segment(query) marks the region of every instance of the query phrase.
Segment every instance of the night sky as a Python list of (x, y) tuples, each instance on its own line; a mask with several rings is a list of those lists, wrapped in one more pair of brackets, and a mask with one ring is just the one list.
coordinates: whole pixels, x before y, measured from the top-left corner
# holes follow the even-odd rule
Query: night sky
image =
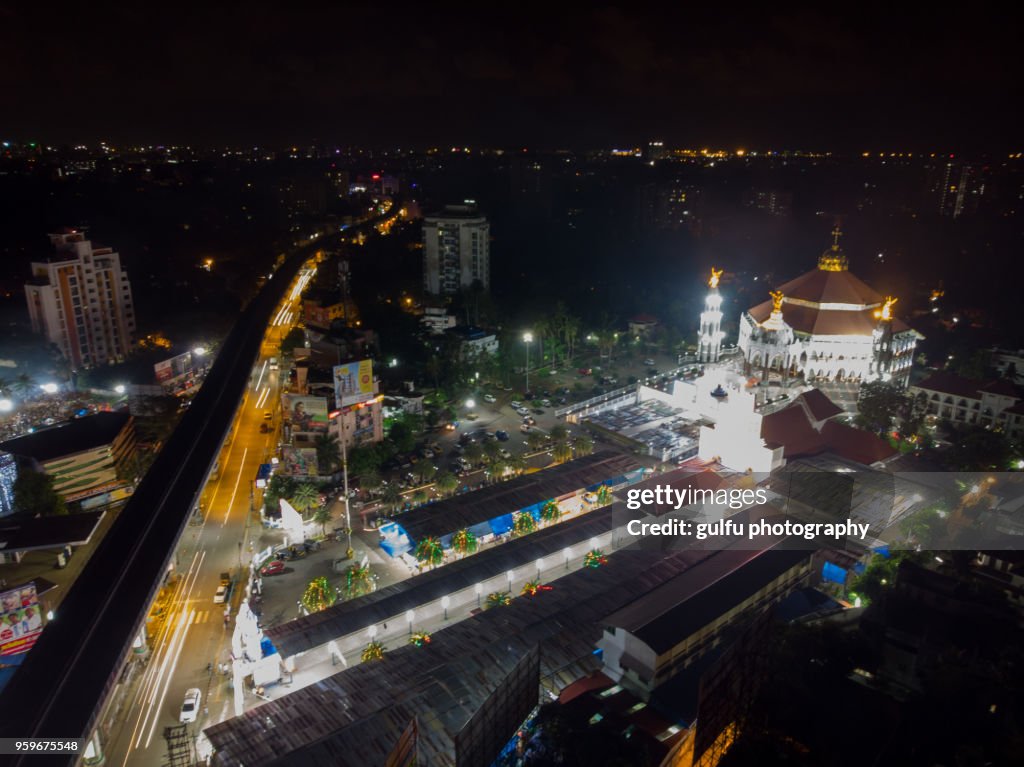
[(661, 137), (671, 145), (767, 148), (988, 151), (1020, 150), (1022, 131), (1020, 57), (1015, 19), (965, 5), (975, 16), (935, 9), (924, 13), (863, 9), (845, 18), (823, 11), (741, 11), (734, 6), (674, 4), (672, 11), (603, 6), (575, 11), (557, 4), (463, 4), (464, 11), (434, 10), (425, 2), (408, 11), (387, 2), (353, 8), (304, 4), (300, 10), (259, 3), (213, 3), (193, 11), (176, 4), (136, 4), (111, 11), (91, 2), (66, 11), (44, 3), (0, 3), (0, 84), (3, 139), (56, 142), (241, 143), (479, 144), (549, 148), (630, 145)]

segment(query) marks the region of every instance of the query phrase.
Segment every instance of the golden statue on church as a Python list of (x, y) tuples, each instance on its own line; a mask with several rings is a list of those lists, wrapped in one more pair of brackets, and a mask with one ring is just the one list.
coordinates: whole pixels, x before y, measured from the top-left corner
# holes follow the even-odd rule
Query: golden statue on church
[(887, 296), (881, 309), (875, 311), (873, 316), (884, 321), (891, 321), (893, 317), (892, 308), (899, 298)]
[(771, 291), (770, 294), (773, 304), (773, 313), (781, 312), (784, 295), (781, 291)]
[(710, 278), (708, 282), (708, 286), (713, 289), (717, 288), (719, 283), (720, 278), (723, 273), (723, 269), (715, 269), (713, 266), (711, 269), (711, 274)]

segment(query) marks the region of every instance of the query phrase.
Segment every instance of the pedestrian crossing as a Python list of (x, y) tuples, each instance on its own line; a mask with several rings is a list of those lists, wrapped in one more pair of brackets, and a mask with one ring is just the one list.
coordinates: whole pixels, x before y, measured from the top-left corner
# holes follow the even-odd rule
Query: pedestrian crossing
[(201, 610), (195, 612), (192, 622), (192, 625), (194, 625), (208, 622), (210, 619), (213, 611), (207, 610)]

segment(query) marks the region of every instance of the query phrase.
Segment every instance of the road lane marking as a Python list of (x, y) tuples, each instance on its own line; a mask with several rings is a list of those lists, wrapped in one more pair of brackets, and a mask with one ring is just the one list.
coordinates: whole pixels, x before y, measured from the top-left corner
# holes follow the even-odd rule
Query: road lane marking
[(226, 525), (234, 502), (243, 471), (245, 470), (245, 461), (248, 449), (249, 448), (245, 448), (242, 455), (241, 462), (232, 493), (226, 510), (222, 527)]

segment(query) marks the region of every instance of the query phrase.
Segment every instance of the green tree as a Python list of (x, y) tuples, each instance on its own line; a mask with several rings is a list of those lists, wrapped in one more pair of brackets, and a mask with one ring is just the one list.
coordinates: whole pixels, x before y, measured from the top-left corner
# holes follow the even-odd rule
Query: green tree
[(592, 439), (586, 435), (581, 435), (574, 440), (573, 446), (577, 454), (583, 456), (590, 455), (594, 449), (594, 444)]
[(426, 460), (420, 460), (415, 466), (414, 473), (420, 483), (425, 484), (429, 482), (437, 473), (437, 466)]
[(495, 440), (489, 440), (484, 443), (482, 448), (484, 455), (491, 464), (500, 457), (501, 447)]
[(393, 513), (403, 501), (403, 496), (397, 484), (392, 482), (385, 486), (381, 496), (382, 503)]
[(434, 567), (440, 565), (444, 559), (444, 550), (439, 539), (435, 537), (431, 536), (418, 541), (414, 551), (414, 557), (423, 565)]
[(892, 383), (880, 381), (871, 381), (861, 385), (858, 403), (858, 411), (857, 422), (863, 428), (878, 434), (883, 434), (891, 429), (895, 418), (899, 416), (907, 405), (904, 395)]
[(552, 523), (557, 521), (562, 517), (562, 512), (557, 503), (553, 500), (548, 500), (541, 508), (540, 514), (542, 520), (548, 523)]
[(949, 464), (954, 468), (965, 471), (987, 471), (992, 470), (1001, 471), (1007, 468), (1013, 453), (1012, 447), (1004, 434), (986, 429), (980, 426), (967, 426), (956, 431), (947, 455)]
[(328, 505), (324, 505), (317, 508), (312, 517), (312, 521), (321, 526), (322, 535), (326, 535), (326, 524), (330, 522), (332, 518), (330, 507)]
[(351, 599), (367, 594), (374, 590), (375, 585), (371, 571), (369, 567), (358, 563), (354, 563), (347, 568), (344, 590), (346, 598)]
[(64, 515), (68, 513), (64, 500), (54, 489), (54, 480), (52, 476), (23, 467), (20, 467), (13, 486), (14, 502), (15, 509), (20, 513), (33, 516), (43, 516)]
[(414, 448), (417, 434), (410, 423), (406, 418), (399, 418), (392, 423), (388, 434), (388, 438), (399, 453), (406, 453), (410, 451)]
[(316, 437), (314, 442), (316, 451), (319, 474), (324, 475), (332, 474), (341, 467), (341, 447), (338, 438), (331, 434), (321, 434)]
[(385, 650), (383, 644), (377, 640), (373, 640), (365, 647), (361, 654), (361, 661), (365, 663), (379, 661), (383, 661), (385, 656)]
[(301, 328), (295, 327), (283, 338), (280, 344), (280, 350), (282, 354), (291, 354), (295, 348), (305, 346), (305, 331)]
[(301, 601), (309, 612), (318, 612), (334, 605), (337, 600), (337, 593), (334, 588), (330, 586), (328, 579), (324, 576), (320, 576), (311, 580), (303, 594)]
[(453, 550), (462, 555), (472, 554), (478, 549), (478, 542), (476, 536), (472, 532), (465, 528), (457, 531), (452, 538), (452, 546)]
[(470, 443), (465, 446), (463, 456), (467, 462), (475, 466), (477, 464), (481, 461), (483, 454), (483, 450), (478, 443)]
[(541, 433), (537, 431), (532, 431), (527, 433), (526, 441), (528, 449), (533, 452), (541, 450), (547, 442), (546, 437)]
[(435, 486), (442, 495), (449, 495), (457, 489), (459, 483), (457, 478), (451, 471), (444, 471), (439, 474), (435, 481)]
[(568, 436), (568, 432), (565, 426), (557, 423), (549, 432), (551, 439), (556, 442), (561, 442), (566, 440)]
[(492, 592), (487, 595), (485, 605), (485, 609), (491, 609), (497, 607), (510, 605), (512, 598), (510, 592)]
[(513, 522), (512, 533), (514, 537), (519, 537), (527, 535), (533, 532), (537, 529), (536, 521), (531, 513), (527, 512), (515, 512), (513, 516)]
[(303, 515), (310, 510), (319, 504), (319, 493), (316, 487), (309, 483), (300, 483), (289, 499), (292, 506), (298, 512)]
[(371, 492), (377, 489), (381, 486), (382, 480), (379, 472), (374, 469), (370, 469), (359, 475), (358, 476), (359, 484), (362, 489)]
[(361, 477), (372, 471), (379, 471), (381, 465), (384, 459), (378, 447), (370, 445), (371, 446), (358, 446), (347, 452), (348, 471), (353, 475)]
[(572, 446), (566, 442), (560, 442), (555, 445), (553, 452), (553, 457), (556, 462), (561, 463), (567, 462), (573, 458)]
[(264, 494), (264, 500), (267, 511), (276, 512), (279, 508), (279, 500), (282, 498), (289, 498), (296, 493), (299, 483), (295, 478), (281, 474), (274, 474), (269, 482)]

